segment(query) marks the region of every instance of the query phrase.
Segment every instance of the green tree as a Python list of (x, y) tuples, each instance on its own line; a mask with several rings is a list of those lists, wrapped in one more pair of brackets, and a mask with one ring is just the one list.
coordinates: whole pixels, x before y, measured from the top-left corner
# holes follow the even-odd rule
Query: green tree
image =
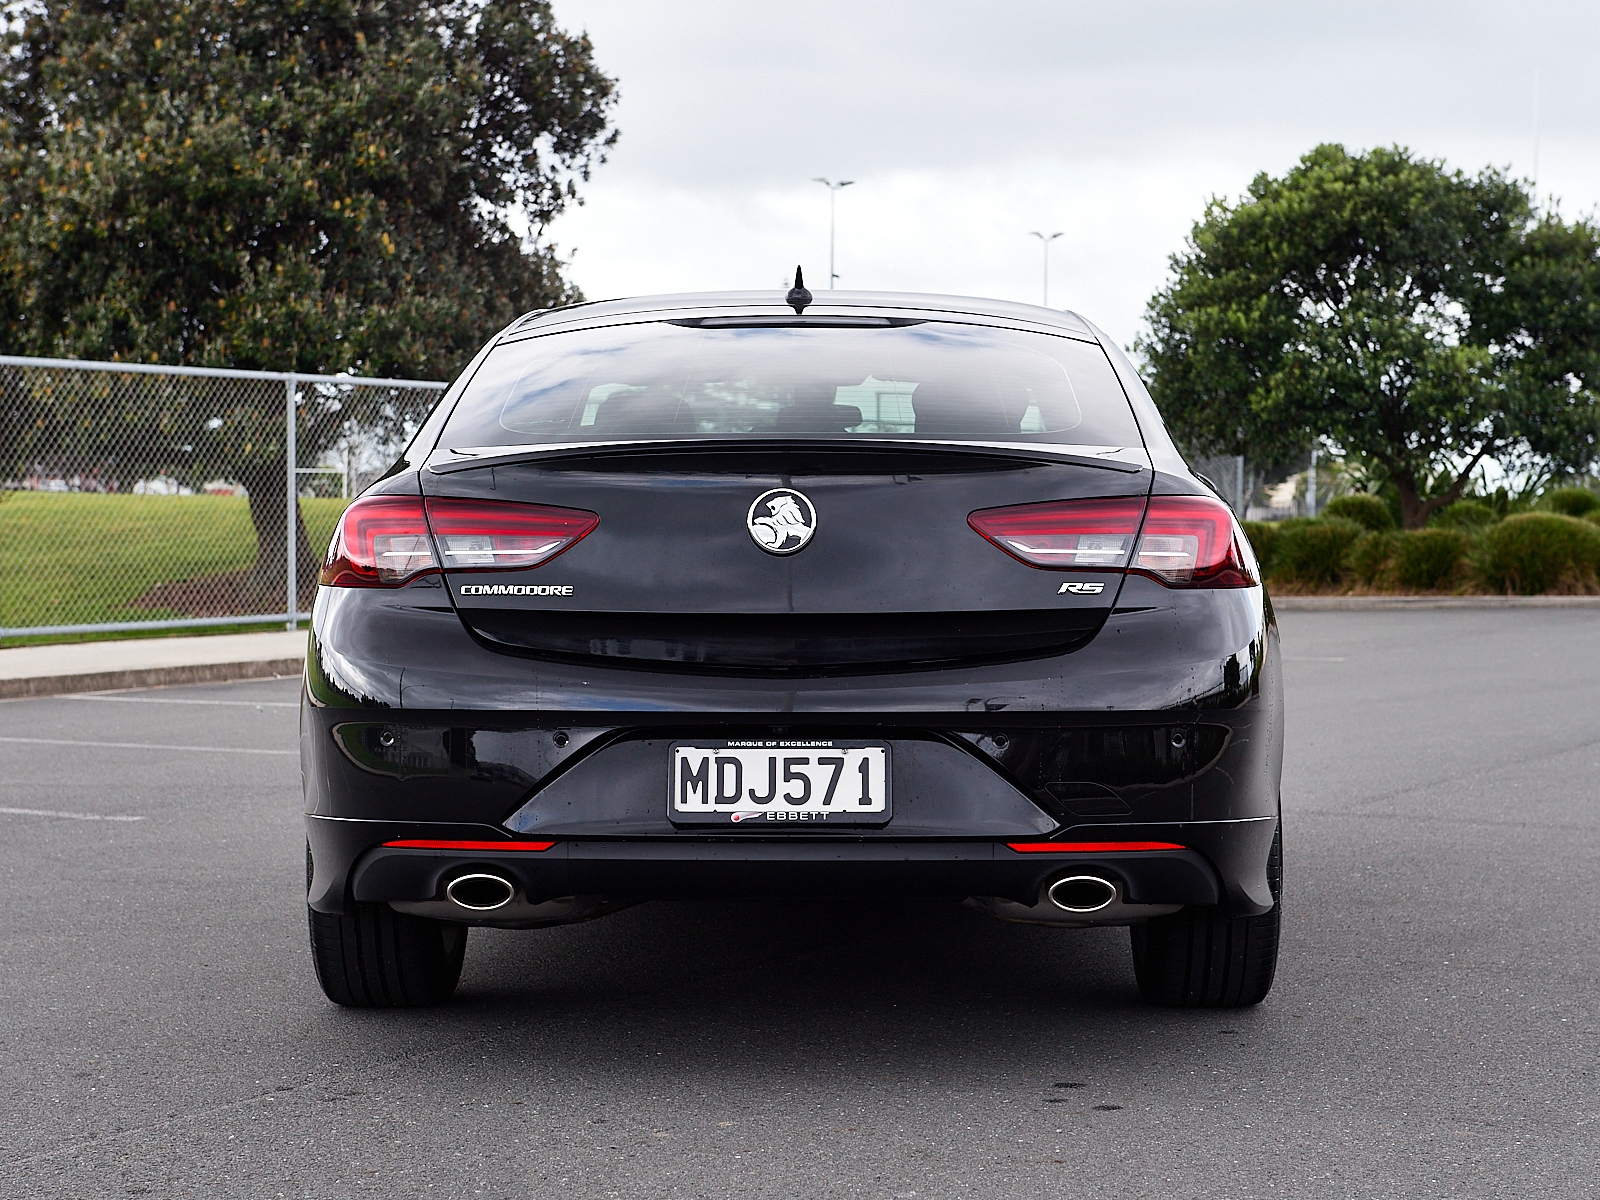
[[(6, 33), (0, 72), (0, 344), (7, 353), (315, 372), (449, 378), (489, 334), (520, 312), (576, 299), (551, 247), (524, 244), (507, 219), (515, 211), (535, 235), (565, 206), (616, 136), (607, 129), (615, 84), (595, 67), (589, 40), (559, 30), (546, 0), (105, 0), (71, 3), (43, 0)], [(123, 473), (183, 460), (216, 462), (251, 491), (263, 588), (283, 578), (283, 397), (236, 392), (227, 408), (208, 409), (192, 388), (166, 388), (171, 400), (116, 414)], [(299, 428), (299, 455), (309, 462), (341, 429), (309, 392)]]
[(1237, 205), (1214, 200), (1173, 262), (1173, 279), (1148, 305), (1149, 334), (1139, 344), (1155, 398), (1177, 437), (1199, 453), (1243, 454), (1285, 462), (1322, 436), (1363, 459), (1398, 490), (1404, 526), (1420, 528), (1432, 512), (1459, 498), (1479, 463), (1491, 458), (1512, 469), (1577, 473), (1595, 461), (1600, 432), (1600, 229), (1536, 211), (1524, 187), (1493, 169), (1473, 179), (1395, 147), (1353, 156), (1335, 144), (1314, 149), (1281, 179), (1260, 174)]

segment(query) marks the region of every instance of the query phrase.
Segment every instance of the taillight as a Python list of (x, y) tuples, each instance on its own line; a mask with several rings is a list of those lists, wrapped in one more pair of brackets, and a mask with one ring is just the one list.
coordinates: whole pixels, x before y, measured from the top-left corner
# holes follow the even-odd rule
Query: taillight
[(569, 548), (599, 525), (599, 516), (589, 511), (504, 501), (428, 498), (425, 509), (446, 571), (527, 569), (541, 565)]
[(1215, 499), (1191, 496), (1153, 496), (1147, 503), (1143, 497), (1050, 502), (984, 510), (969, 514), (969, 523), (977, 532), (1026, 564), (1046, 570), (1134, 570), (1172, 587), (1227, 588), (1255, 586), (1260, 580), (1255, 558), (1229, 507)]
[(319, 578), (323, 585), (350, 587), (397, 587), (422, 574), (444, 569), (455, 571), (518, 570), (541, 566), (597, 527), (600, 518), (590, 511), (512, 502), (391, 496), (378, 496), (357, 500), (344, 511)]
[(1146, 504), (1143, 496), (1041, 503), (976, 511), (967, 519), (974, 530), (1028, 565), (1048, 569), (1088, 569), (1125, 570)]
[(1228, 505), (1212, 498), (1192, 496), (1153, 496), (1149, 503), (1132, 568), (1170, 586), (1204, 588), (1234, 588), (1255, 586), (1259, 581), (1254, 556)]
[(319, 578), (323, 585), (347, 587), (396, 587), (419, 575), (438, 568), (429, 536), (421, 497), (377, 496), (356, 500), (343, 512)]

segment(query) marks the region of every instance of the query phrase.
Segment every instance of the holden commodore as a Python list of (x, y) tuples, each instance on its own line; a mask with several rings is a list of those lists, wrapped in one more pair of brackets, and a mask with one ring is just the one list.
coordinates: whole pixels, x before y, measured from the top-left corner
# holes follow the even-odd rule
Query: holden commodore
[(473, 926), (529, 929), (592, 919), (644, 900), (907, 896), (961, 900), (998, 918), (1063, 927), (1129, 926), (1135, 983), (1151, 1003), (1230, 1007), (1258, 1003), (1272, 985), (1280, 931), (1282, 698), (1276, 625), (1247, 539), (1212, 488), (1186, 466), (1129, 361), (1083, 317), (1026, 305), (927, 295), (831, 292), (818, 301), (798, 282), (792, 292), (695, 294), (586, 304), (521, 317), (478, 352), (388, 473), (345, 511), (322, 569), (308, 653), (301, 723), (310, 936), (316, 977), (332, 1001), (361, 1007), (437, 1004), (454, 993)]

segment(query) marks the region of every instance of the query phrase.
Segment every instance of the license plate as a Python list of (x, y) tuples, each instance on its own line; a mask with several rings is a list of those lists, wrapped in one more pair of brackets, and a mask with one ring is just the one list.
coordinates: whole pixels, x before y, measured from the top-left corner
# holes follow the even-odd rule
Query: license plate
[(881, 825), (890, 818), (889, 749), (885, 743), (864, 741), (776, 739), (678, 742), (672, 744), (668, 816), (677, 824), (712, 824), (766, 829), (815, 827), (825, 825)]

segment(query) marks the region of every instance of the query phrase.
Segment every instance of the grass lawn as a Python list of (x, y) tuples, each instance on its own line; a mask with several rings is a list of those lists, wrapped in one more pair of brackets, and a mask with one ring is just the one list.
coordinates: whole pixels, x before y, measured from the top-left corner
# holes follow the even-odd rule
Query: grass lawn
[[(247, 502), (243, 497), (106, 495), (12, 491), (0, 493), (0, 627), (10, 627), (172, 619), (183, 615), (170, 610), (130, 607), (132, 602), (159, 584), (247, 569), (255, 563), (256, 545)], [(301, 499), (301, 508), (313, 552), (320, 556), (347, 501), (334, 499)]]

